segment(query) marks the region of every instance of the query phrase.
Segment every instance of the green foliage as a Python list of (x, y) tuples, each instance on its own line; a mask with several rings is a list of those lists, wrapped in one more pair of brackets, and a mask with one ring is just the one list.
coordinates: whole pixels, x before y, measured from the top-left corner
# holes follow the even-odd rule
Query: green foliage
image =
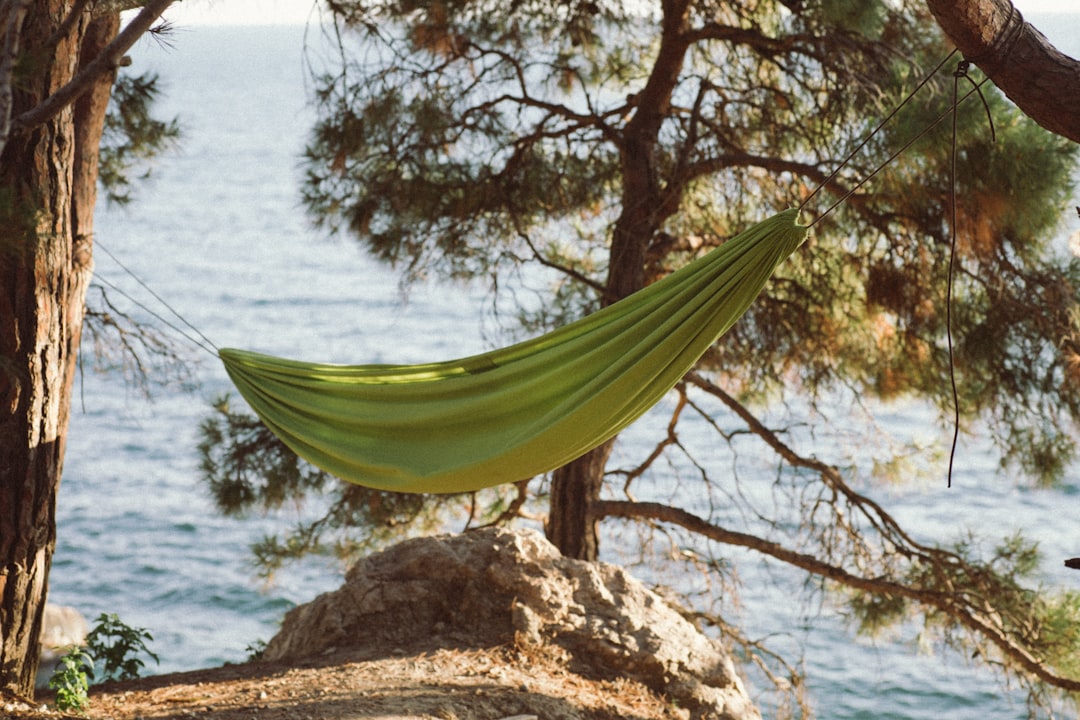
[(251, 643), (246, 647), (247, 659), (250, 662), (261, 660), (263, 658), (267, 645), (266, 641), (260, 639)]
[[(931, 592), (955, 593), (961, 591), (982, 598), (993, 598), (993, 615), (989, 620), (1006, 635), (1039, 650), (1042, 662), (1064, 677), (1076, 677), (1080, 666), (1076, 661), (1080, 650), (1080, 625), (1076, 623), (1080, 609), (1080, 595), (1070, 591), (1054, 591), (1032, 583), (1040, 561), (1038, 546), (1015, 534), (993, 548), (985, 557), (980, 557), (978, 545), (971, 539), (958, 543), (953, 549), (964, 562), (955, 564), (953, 573), (944, 575), (935, 567), (912, 568), (910, 582)], [(954, 617), (942, 612), (927, 616), (927, 630), (936, 633), (944, 643), (968, 655), (979, 656), (994, 662), (1015, 663), (1015, 658), (1002, 658), (1000, 651), (983, 637), (961, 635)]]
[[(922, 3), (840, 0), (713, 2), (665, 3), (651, 13), (632, 12), (615, 0), (564, 3), (475, 0), (343, 2), (331, 4), (340, 57), (313, 82), (318, 118), (305, 153), (304, 202), (317, 225), (352, 236), (411, 281), (433, 274), (487, 282), (498, 305), (529, 298), (509, 314), (530, 334), (563, 324), (674, 270), (775, 210), (799, 204), (948, 51)], [(853, 491), (847, 481), (876, 481), (871, 468), (825, 466), (784, 443), (809, 424), (813, 438), (861, 430), (820, 423), (831, 403), (917, 398), (945, 416), (952, 410), (946, 291), (950, 260), (956, 261), (951, 312), (963, 423), (990, 427), (1002, 462), (1043, 483), (1058, 479), (1076, 451), (1074, 425), (1080, 413), (1080, 265), (1052, 248), (1079, 148), (1038, 128), (995, 92), (983, 86), (998, 138), (992, 142), (982, 103), (971, 99), (958, 109), (955, 189), (949, 123), (927, 130), (951, 102), (954, 79), (948, 67), (890, 122), (804, 210), (811, 221), (903, 144), (927, 133), (817, 225), (806, 249), (783, 267), (750, 311), (701, 362), (694, 389), (721, 401), (711, 408), (683, 388), (667, 434), (638, 466), (607, 469), (625, 494), (648, 482), (653, 462), (689, 463), (700, 476), (711, 503), (745, 519), (748, 532), (784, 536), (800, 555), (832, 564), (812, 571), (850, 583), (843, 596), (856, 629), (878, 635), (921, 613), (927, 631), (948, 646), (1006, 669), (1031, 687), (1056, 680), (1022, 659), (1031, 655), (1068, 676), (1075, 672), (1077, 597), (1047, 593), (1032, 582), (1037, 552), (1017, 537), (984, 552), (972, 540), (946, 550), (917, 544), (875, 503)], [(402, 498), (337, 484), (299, 462), (250, 417), (222, 408), (204, 427), (204, 472), (221, 509), (230, 513), (271, 510), (315, 496), (324, 504), (317, 519), (255, 548), (262, 565), (312, 552), (348, 553), (441, 521), (463, 498)], [(763, 511), (737, 477), (709, 475), (725, 461), (699, 461), (678, 429), (680, 414), (700, 416), (727, 443), (749, 430), (776, 454), (775, 505)], [(528, 487), (470, 500), (478, 518), (523, 515)], [(954, 189), (960, 202), (956, 246), (952, 249), (949, 210)], [(761, 422), (743, 403), (767, 401)], [(872, 467), (891, 467), (896, 457), (874, 457)], [(747, 426), (730, 432), (733, 415)]]
[(198, 447), (202, 458), (202, 471), (217, 507), (228, 516), (240, 517), (254, 509), (264, 512), (276, 510), (288, 502), (300, 502), (307, 494), (321, 492), (331, 480), (327, 474), (309, 465), (305, 465), (254, 417), (232, 411), (227, 396), (215, 403), (216, 415), (204, 421), (201, 427), (202, 439)]
[(1073, 591), (1067, 591), (1055, 594), (1039, 593), (1035, 599), (1037, 604), (1039, 637), (1041, 643), (1046, 649), (1046, 661), (1064, 675), (1072, 677), (1080, 676), (1080, 593)]
[(823, 19), (829, 24), (838, 26), (867, 37), (879, 38), (887, 23), (887, 8), (881, 4), (856, 0), (820, 0), (820, 6)]
[(55, 670), (49, 681), (49, 687), (56, 692), (56, 705), (59, 710), (66, 712), (83, 713), (89, 705), (88, 691), (89, 678), (93, 677), (93, 658), (82, 648), (73, 646), (61, 657)]
[(911, 604), (907, 599), (878, 592), (856, 591), (849, 594), (846, 600), (846, 608), (849, 613), (850, 620), (854, 622), (858, 633), (870, 637), (878, 637), (888, 630), (893, 629), (901, 622), (910, 618)]
[(49, 682), (49, 687), (56, 691), (56, 704), (61, 711), (83, 713), (89, 705), (88, 691), (90, 680), (95, 677), (95, 662), (103, 663), (102, 674), (105, 679), (134, 679), (139, 677), (145, 663), (136, 656), (142, 652), (157, 662), (159, 658), (147, 648), (146, 641), (152, 640), (151, 634), (144, 629), (131, 627), (120, 621), (117, 615), (102, 613), (97, 619), (93, 628), (87, 635), (85, 648), (73, 646), (62, 656)]
[[(173, 147), (180, 137), (180, 129), (176, 120), (162, 121), (152, 116), (153, 105), (160, 93), (157, 76), (153, 74), (134, 76), (121, 74), (114, 86), (99, 153), (99, 179), (110, 202), (122, 205), (132, 201), (131, 173), (140, 163), (144, 165), (162, 153)], [(149, 176), (149, 169), (141, 177)]]
[(903, 595), (860, 589), (841, 593), (846, 614), (858, 633), (875, 637), (922, 618), (922, 626), (918, 641), (925, 650), (938, 646), (956, 651), (956, 655), (1006, 669), (1028, 692), (1033, 705), (1051, 708), (1055, 700), (1046, 686), (1033, 676), (1033, 660), (1039, 672), (1056, 674), (1059, 679), (1080, 677), (1080, 592), (1052, 590), (1036, 583), (1041, 558), (1037, 546), (1016, 533), (988, 549), (972, 535), (946, 549), (917, 548), (873, 580), (877, 584), (893, 582), (904, 589)]
[(145, 642), (153, 639), (151, 634), (145, 629), (128, 626), (121, 621), (116, 614), (102, 614), (97, 619), (95, 625), (86, 638), (87, 649), (94, 660), (103, 664), (102, 674), (105, 678), (122, 680), (138, 678), (145, 663), (138, 655), (144, 654), (159, 663), (157, 655), (150, 651)]

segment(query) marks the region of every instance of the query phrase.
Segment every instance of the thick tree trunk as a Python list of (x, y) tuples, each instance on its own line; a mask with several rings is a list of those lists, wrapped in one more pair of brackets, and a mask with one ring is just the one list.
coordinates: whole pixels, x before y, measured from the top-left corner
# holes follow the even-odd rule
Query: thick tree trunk
[(976, 65), (1026, 114), (1046, 129), (1080, 143), (1080, 62), (1061, 53), (1040, 33), (1025, 21), (1009, 0), (927, 0), (927, 4), (945, 33), (967, 59)]
[[(625, 129), (620, 150), (623, 182), (622, 211), (614, 226), (604, 304), (610, 304), (644, 287), (647, 250), (657, 232), (676, 206), (669, 201), (680, 194), (677, 188), (662, 188), (656, 163), (660, 127), (670, 111), (671, 95), (680, 75), (688, 46), (688, 0), (675, 0), (665, 4), (661, 47), (647, 83), (639, 97), (637, 110)], [(613, 445), (612, 440), (553, 472), (547, 537), (565, 556), (586, 560), (596, 560), (598, 556), (597, 520), (591, 511), (591, 505), (600, 498), (605, 467)]]
[[(92, 222), (96, 191), (98, 146), (113, 76), (107, 72), (75, 103), (39, 125), (13, 132), (0, 156), (0, 403), (0, 598), (0, 690), (32, 696), (49, 570), (56, 538), (55, 503), (61, 476), (72, 388), (83, 318), (85, 295), (92, 268)], [(63, 0), (40, 0), (32, 3), (21, 27), (25, 50), (33, 59), (13, 94), (13, 116), (32, 109), (63, 86), (116, 35), (120, 18), (115, 14), (93, 20), (85, 13), (51, 48), (44, 45), (67, 15), (70, 3)]]

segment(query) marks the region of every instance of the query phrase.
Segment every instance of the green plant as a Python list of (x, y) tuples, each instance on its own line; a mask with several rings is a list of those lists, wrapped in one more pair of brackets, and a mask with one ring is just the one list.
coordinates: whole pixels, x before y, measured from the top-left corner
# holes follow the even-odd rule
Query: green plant
[(87, 649), (94, 660), (103, 662), (103, 677), (123, 680), (137, 678), (145, 664), (137, 655), (143, 652), (156, 662), (160, 662), (157, 655), (150, 651), (145, 642), (153, 639), (151, 634), (144, 628), (134, 628), (120, 621), (117, 615), (103, 613), (98, 616), (96, 624), (86, 638)]
[(72, 646), (61, 658), (49, 682), (49, 687), (56, 691), (56, 706), (60, 711), (82, 713), (89, 704), (88, 692), (89, 682), (95, 675), (95, 661), (103, 662), (103, 678), (136, 679), (145, 663), (135, 655), (143, 652), (159, 663), (158, 656), (149, 650), (145, 641), (152, 640), (152, 635), (144, 628), (133, 628), (120, 621), (117, 615), (104, 613), (98, 616), (95, 626), (86, 637), (86, 647)]
[(257, 661), (262, 659), (267, 646), (267, 642), (261, 639), (257, 639), (251, 643), (246, 647), (248, 661)]
[(89, 703), (88, 694), (89, 678), (93, 677), (93, 657), (83, 648), (73, 645), (60, 659), (54, 672), (49, 681), (49, 687), (56, 691), (56, 705), (59, 710), (66, 712), (83, 712)]

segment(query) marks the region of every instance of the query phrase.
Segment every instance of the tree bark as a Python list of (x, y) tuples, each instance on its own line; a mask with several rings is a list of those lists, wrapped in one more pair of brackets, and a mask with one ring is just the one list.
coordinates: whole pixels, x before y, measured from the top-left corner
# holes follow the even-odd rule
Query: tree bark
[[(55, 503), (61, 475), (86, 292), (92, 269), (92, 224), (96, 192), (98, 147), (114, 73), (103, 73), (74, 104), (35, 126), (13, 131), (0, 157), (0, 322), (0, 508), (0, 689), (29, 697), (33, 692), (49, 571), (56, 538)], [(72, 80), (76, 72), (98, 56), (120, 28), (118, 14), (95, 18), (83, 13), (52, 46), (43, 46), (66, 18), (69, 3), (64, 0), (32, 2), (20, 29), (26, 50), (35, 60), (13, 94), (13, 115), (17, 116), (38, 106)]]
[(556, 470), (553, 475), (550, 503), (552, 509), (546, 530), (547, 539), (566, 557), (587, 560), (597, 560), (599, 548), (596, 519), (592, 517), (591, 506), (600, 497), (605, 469), (614, 441), (608, 441), (572, 462)]
[[(688, 0), (674, 0), (664, 4), (664, 12), (661, 47), (647, 83), (640, 95), (636, 111), (624, 130), (620, 149), (623, 187), (621, 200), (622, 210), (614, 226), (604, 299), (605, 306), (644, 287), (647, 249), (666, 219), (678, 205), (665, 201), (679, 192), (661, 185), (656, 159), (660, 128), (669, 113), (672, 93), (678, 81), (689, 45)], [(591, 511), (591, 505), (601, 497), (605, 467), (613, 445), (612, 440), (553, 472), (547, 537), (563, 555), (582, 560), (598, 560), (597, 519)]]
[(967, 59), (979, 67), (1021, 110), (1044, 128), (1076, 142), (1080, 142), (1080, 62), (1061, 53), (1037, 30), (1025, 21), (1009, 0), (927, 0), (927, 5), (946, 35)]

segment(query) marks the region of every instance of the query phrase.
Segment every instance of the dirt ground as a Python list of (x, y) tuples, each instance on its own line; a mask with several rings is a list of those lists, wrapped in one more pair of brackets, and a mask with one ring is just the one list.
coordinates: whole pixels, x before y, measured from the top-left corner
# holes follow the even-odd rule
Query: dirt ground
[[(91, 687), (90, 705), (84, 718), (120, 720), (186, 720), (194, 717), (215, 720), (499, 720), (670, 720), (687, 718), (687, 714), (633, 681), (594, 681), (572, 673), (551, 658), (506, 647), (479, 649), (441, 649), (399, 652), (388, 657), (366, 657), (356, 651), (338, 653), (313, 661), (289, 665), (256, 662)], [(54, 711), (51, 696), (41, 692), (32, 705), (14, 698), (0, 698), (0, 715), (21, 720), (58, 720), (75, 717)]]

